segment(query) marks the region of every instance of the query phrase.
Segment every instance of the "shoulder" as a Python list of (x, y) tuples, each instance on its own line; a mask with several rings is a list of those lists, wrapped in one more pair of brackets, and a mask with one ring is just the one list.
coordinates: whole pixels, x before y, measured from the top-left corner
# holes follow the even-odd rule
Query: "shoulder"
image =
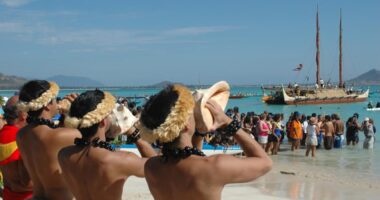
[(55, 136), (62, 138), (70, 138), (81, 137), (81, 132), (80, 134), (79, 130), (70, 128), (59, 128), (55, 129), (52, 129), (51, 132), (54, 133)]
[(135, 154), (136, 153), (120, 151), (116, 151), (109, 154), (108, 159), (109, 162), (115, 163), (116, 166), (124, 167), (135, 163), (141, 160), (142, 159)]
[(163, 161), (161, 156), (155, 156), (150, 158), (146, 161), (146, 162), (144, 166), (144, 170), (149, 173), (150, 171), (155, 169), (158, 164), (162, 163), (162, 161)]

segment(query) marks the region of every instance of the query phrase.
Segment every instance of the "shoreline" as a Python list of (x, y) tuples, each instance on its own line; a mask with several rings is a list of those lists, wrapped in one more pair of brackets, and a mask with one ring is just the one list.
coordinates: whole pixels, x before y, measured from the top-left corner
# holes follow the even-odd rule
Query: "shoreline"
[[(253, 198), (268, 200), (305, 199), (335, 199), (339, 200), (354, 199), (377, 199), (380, 194), (380, 174), (375, 174), (380, 167), (375, 160), (380, 156), (374, 151), (367, 151), (362, 149), (361, 142), (358, 146), (352, 147), (346, 147), (329, 151), (325, 150), (317, 150), (316, 158), (305, 157), (305, 149), (300, 149), (294, 152), (286, 150), (279, 152), (279, 154), (271, 157), (273, 161), (273, 168), (269, 173), (259, 178), (252, 182), (226, 185), (222, 194), (222, 199), (232, 200), (249, 199)], [(147, 184), (143, 178), (130, 177), (124, 186), (123, 199), (142, 199), (153, 200), (148, 188)], [(286, 144), (282, 144), (282, 149), (287, 149), (290, 147)]]

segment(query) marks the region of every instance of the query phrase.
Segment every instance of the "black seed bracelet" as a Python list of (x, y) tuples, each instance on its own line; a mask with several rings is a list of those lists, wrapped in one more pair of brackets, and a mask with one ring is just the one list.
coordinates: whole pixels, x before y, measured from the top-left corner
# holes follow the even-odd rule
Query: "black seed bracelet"
[(237, 131), (241, 128), (241, 125), (239, 121), (235, 119), (233, 120), (232, 120), (230, 124), (229, 124), (224, 128), (221, 129), (220, 132), (227, 136), (232, 136), (236, 135)]
[(127, 136), (127, 143), (130, 144), (135, 143), (141, 138), (140, 134), (140, 130), (136, 128), (134, 132), (130, 135)]
[(207, 132), (205, 133), (201, 133), (197, 131), (195, 131), (194, 135), (199, 137), (203, 137), (207, 136), (208, 133)]

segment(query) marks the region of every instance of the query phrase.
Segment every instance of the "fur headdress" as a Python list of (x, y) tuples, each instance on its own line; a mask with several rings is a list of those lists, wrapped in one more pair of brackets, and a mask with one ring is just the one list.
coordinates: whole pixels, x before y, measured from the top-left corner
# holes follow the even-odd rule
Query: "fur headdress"
[(25, 112), (32, 111), (36, 111), (48, 105), (51, 101), (51, 100), (56, 98), (58, 94), (59, 90), (59, 86), (54, 82), (49, 82), (50, 86), (50, 87), (48, 90), (41, 94), (41, 96), (28, 102), (20, 101), (18, 102), (17, 106), (19, 110)]
[(145, 126), (143, 122), (140, 119), (140, 124), (139, 126), (141, 133), (143, 139), (149, 142), (153, 142), (158, 139), (161, 142), (166, 143), (171, 142), (179, 136), (182, 129), (183, 130), (189, 118), (193, 112), (194, 106), (194, 100), (190, 91), (186, 87), (179, 85), (174, 85), (172, 90), (178, 94), (178, 98), (174, 106), (172, 107), (170, 112), (163, 123), (159, 126), (153, 130)]
[(109, 115), (112, 111), (115, 106), (115, 98), (110, 93), (106, 92), (104, 92), (104, 98), (97, 106), (94, 110), (89, 112), (82, 117), (83, 118), (72, 117), (68, 115), (65, 118), (65, 127), (74, 128), (87, 128), (92, 126), (93, 125), (98, 123)]

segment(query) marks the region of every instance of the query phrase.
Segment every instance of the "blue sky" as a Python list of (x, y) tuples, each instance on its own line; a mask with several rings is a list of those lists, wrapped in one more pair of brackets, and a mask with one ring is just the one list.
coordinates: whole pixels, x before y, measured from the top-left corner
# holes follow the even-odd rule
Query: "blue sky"
[[(315, 70), (315, 15), (317, 3), (320, 10), (321, 49), (322, 79), (336, 80), (338, 75), (338, 40), (339, 8), (343, 9), (344, 47), (344, 78), (348, 79), (374, 68), (380, 69), (380, 11), (380, 1), (374, 0), (359, 1), (355, 0), (317, 1), (294, 0), (240, 1), (172, 1), (80, 0), (0, 0), (0, 72), (31, 78), (46, 78), (57, 74), (84, 76), (100, 81), (109, 86), (136, 85), (146, 85), (165, 80), (177, 81), (189, 84), (199, 83), (208, 84), (221, 80), (226, 80), (233, 84), (248, 84), (302, 82), (309, 76), (309, 82), (314, 82)], [(291, 70), (301, 62), (305, 68), (298, 73)]]

